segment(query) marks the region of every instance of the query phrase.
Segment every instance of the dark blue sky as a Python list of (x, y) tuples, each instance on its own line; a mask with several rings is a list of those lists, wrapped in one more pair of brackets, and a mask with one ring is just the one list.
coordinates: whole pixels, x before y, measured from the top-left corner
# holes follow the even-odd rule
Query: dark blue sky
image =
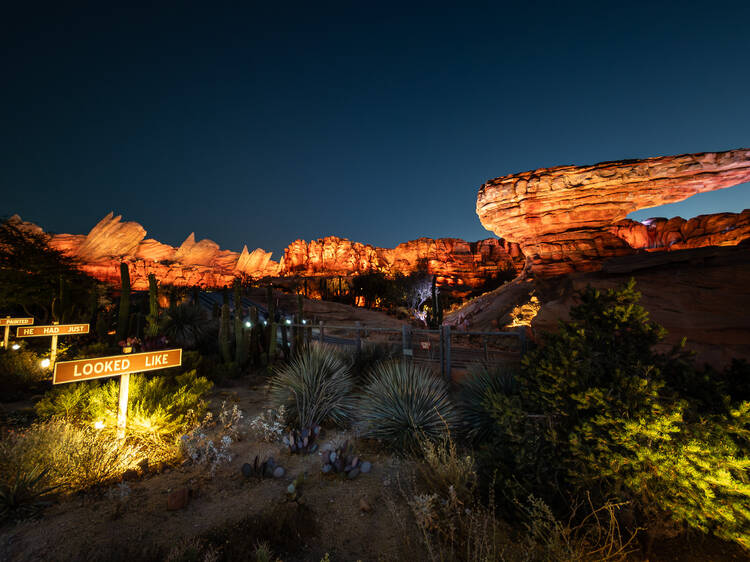
[[(540, 167), (750, 147), (750, 2), (582, 2), (548, 3), (326, 2), (166, 2), (129, 3), (24, 3), (26, 12), (4, 8), (0, 32), (2, 83), (0, 90), (0, 215), (19, 214), (53, 232), (85, 233), (110, 209), (146, 226), (149, 236), (177, 245), (192, 231), (237, 251), (245, 243), (278, 252), (292, 240), (333, 234), (386, 247), (421, 236), (489, 237), (474, 214), (477, 189), (486, 179)], [(639, 213), (640, 217), (740, 210), (750, 206), (750, 184), (688, 200), (676, 212), (656, 210)]]

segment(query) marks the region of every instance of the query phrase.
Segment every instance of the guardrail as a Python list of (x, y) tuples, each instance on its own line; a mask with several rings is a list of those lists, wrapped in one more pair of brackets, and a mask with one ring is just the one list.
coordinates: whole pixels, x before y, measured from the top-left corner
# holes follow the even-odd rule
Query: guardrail
[[(462, 369), (473, 363), (501, 363), (518, 361), (526, 351), (527, 345), (525, 329), (506, 332), (457, 331), (450, 326), (441, 326), (439, 330), (417, 329), (404, 324), (401, 329), (369, 327), (359, 322), (354, 325), (329, 325), (320, 320), (317, 324), (309, 323), (284, 323), (279, 326), (282, 331), (283, 340), (298, 345), (314, 341), (340, 346), (353, 346), (358, 353), (362, 351), (363, 343), (374, 345), (389, 345), (393, 347), (400, 347), (401, 357), (409, 357), (416, 361), (439, 365), (441, 375), (449, 380), (454, 369)], [(292, 329), (291, 338), (286, 331)]]

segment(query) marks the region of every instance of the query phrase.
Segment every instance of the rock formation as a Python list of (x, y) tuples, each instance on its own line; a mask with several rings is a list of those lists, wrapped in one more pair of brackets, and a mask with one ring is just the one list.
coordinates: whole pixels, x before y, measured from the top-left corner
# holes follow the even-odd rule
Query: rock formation
[[(120, 278), (119, 264), (123, 261), (129, 264), (132, 287), (136, 290), (148, 289), (148, 275), (153, 272), (161, 284), (213, 288), (231, 285), (236, 275), (253, 278), (286, 276), (348, 276), (370, 271), (378, 271), (388, 274), (408, 274), (422, 267), (437, 276), (439, 284), (472, 287), (479, 286), (485, 280), (508, 269), (520, 271), (526, 263), (518, 245), (494, 239), (471, 242), (449, 238), (435, 240), (424, 238), (401, 244), (395, 248), (380, 248), (333, 236), (311, 241), (297, 240), (288, 246), (280, 263), (272, 260), (272, 254), (259, 248), (250, 252), (246, 245), (241, 253), (221, 249), (217, 243), (206, 239), (197, 241), (192, 232), (178, 248), (145, 237), (147, 231), (136, 222), (123, 222), (121, 216), (109, 213), (86, 235), (59, 234), (49, 236), (50, 246), (78, 259), (84, 271), (107, 283), (119, 286)], [(16, 223), (43, 235), (43, 230), (32, 223), (25, 223), (18, 217), (12, 217)]]
[[(599, 269), (603, 258), (632, 254), (637, 249), (675, 249), (668, 243), (648, 248), (648, 224), (645, 232), (633, 227), (632, 221), (623, 222), (629, 212), (682, 200), (698, 193), (724, 188), (750, 181), (750, 148), (717, 153), (703, 153), (601, 163), (589, 166), (562, 166), (540, 169), (490, 180), (479, 190), (476, 209), (482, 223), (485, 227), (508, 240), (517, 242), (530, 261), (535, 272), (546, 276)], [(685, 221), (676, 232), (674, 224), (662, 226), (679, 238), (684, 247), (711, 244), (718, 240), (725, 244), (736, 244), (744, 238), (736, 231), (723, 238), (722, 228), (731, 228), (733, 222), (747, 220), (722, 214), (718, 219), (703, 218), (697, 222)], [(701, 232), (704, 225), (712, 232), (707, 235)], [(632, 241), (645, 242), (643, 246), (632, 246)]]
[(348, 275), (371, 271), (378, 271), (388, 274), (408, 274), (422, 268), (437, 276), (440, 284), (476, 286), (486, 279), (506, 269), (521, 270), (525, 261), (518, 245), (495, 239), (487, 239), (472, 243), (460, 239), (446, 238), (436, 239), (422, 238), (401, 244), (394, 248), (381, 248), (354, 242), (333, 236), (308, 242), (299, 239), (285, 249), (282, 272), (287, 275), (299, 274), (306, 276)]

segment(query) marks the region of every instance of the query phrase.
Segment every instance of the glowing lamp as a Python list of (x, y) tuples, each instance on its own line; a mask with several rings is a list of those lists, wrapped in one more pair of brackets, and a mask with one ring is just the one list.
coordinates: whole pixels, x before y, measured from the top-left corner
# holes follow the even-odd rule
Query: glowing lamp
[(251, 328), (252, 326), (252, 325), (250, 321), (246, 321), (245, 323), (245, 327), (247, 328)]
[(105, 426), (103, 421), (99, 420), (100, 421), (96, 421), (94, 424), (95, 429), (99, 430), (104, 428), (104, 426)]
[(292, 323), (290, 319), (286, 319), (286, 321), (285, 321), (287, 325), (290, 325)]
[(48, 368), (50, 365), (50, 359), (46, 358), (41, 360), (40, 364), (42, 368)]
[(20, 345), (16, 343), (14, 343), (11, 347), (12, 350), (16, 350), (20, 349)]
[(304, 318), (302, 321), (302, 324), (306, 324), (307, 322)]
[(132, 352), (133, 350), (132, 346), (124, 346), (122, 349), (123, 353), (127, 354)]

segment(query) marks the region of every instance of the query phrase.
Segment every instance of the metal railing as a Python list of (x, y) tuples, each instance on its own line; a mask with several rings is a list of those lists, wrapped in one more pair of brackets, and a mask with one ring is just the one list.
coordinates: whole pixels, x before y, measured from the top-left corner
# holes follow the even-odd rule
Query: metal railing
[(332, 345), (353, 347), (358, 353), (362, 351), (363, 345), (381, 345), (399, 349), (401, 356), (438, 368), (442, 376), (449, 380), (454, 370), (466, 369), (469, 365), (478, 363), (493, 364), (512, 363), (520, 360), (527, 348), (525, 329), (508, 332), (468, 332), (458, 331), (449, 326), (441, 326), (439, 330), (417, 329), (404, 324), (401, 329), (370, 327), (358, 322), (354, 325), (332, 325), (320, 321), (316, 323), (282, 323), (279, 330), (291, 330), (291, 334), (282, 334), (283, 340), (289, 342), (292, 346), (315, 341)]

